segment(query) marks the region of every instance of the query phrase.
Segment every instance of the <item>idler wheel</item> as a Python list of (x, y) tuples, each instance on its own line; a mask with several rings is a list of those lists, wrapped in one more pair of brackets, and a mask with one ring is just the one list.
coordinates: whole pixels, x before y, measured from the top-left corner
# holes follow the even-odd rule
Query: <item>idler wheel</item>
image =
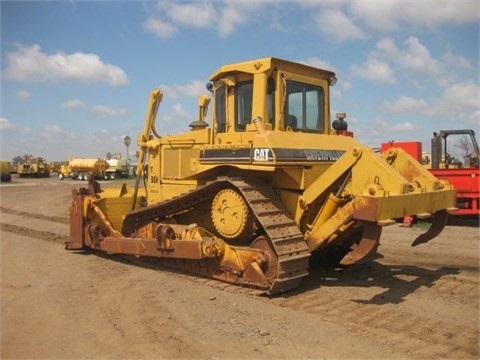
[(270, 242), (265, 236), (260, 236), (254, 240), (251, 245), (252, 248), (263, 250), (268, 257), (268, 261), (264, 263), (261, 267), (266, 279), (271, 281), (275, 280), (278, 276), (278, 257), (273, 248)]

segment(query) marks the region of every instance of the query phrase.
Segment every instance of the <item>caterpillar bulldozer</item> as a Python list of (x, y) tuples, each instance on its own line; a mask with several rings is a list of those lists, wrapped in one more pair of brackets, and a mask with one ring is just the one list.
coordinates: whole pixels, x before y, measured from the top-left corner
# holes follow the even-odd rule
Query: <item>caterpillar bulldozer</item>
[[(160, 136), (156, 129), (156, 115), (163, 96), (160, 88), (151, 91), (143, 129), (137, 140), (140, 149), (134, 184), (102, 189), (92, 177), (87, 187), (73, 190), (70, 211), (70, 240), (65, 244), (68, 250), (93, 249), (104, 252), (162, 259), (163, 263), (189, 273), (255, 289), (269, 295), (293, 289), (308, 275), (312, 254), (334, 267), (349, 267), (372, 258), (377, 251), (383, 226), (389, 225), (406, 216), (431, 217), (431, 227), (413, 241), (412, 246), (424, 243), (438, 235), (445, 225), (448, 213), (455, 210), (455, 191), (449, 182), (438, 180), (402, 149), (391, 148), (381, 155), (356, 141), (347, 126), (344, 113), (339, 113), (336, 120), (330, 120), (330, 87), (337, 81), (333, 72), (277, 58), (264, 58), (222, 66), (211, 75), (206, 88), (211, 94), (199, 96), (198, 117), (184, 133)], [(206, 117), (211, 99), (213, 103), (210, 120)]]

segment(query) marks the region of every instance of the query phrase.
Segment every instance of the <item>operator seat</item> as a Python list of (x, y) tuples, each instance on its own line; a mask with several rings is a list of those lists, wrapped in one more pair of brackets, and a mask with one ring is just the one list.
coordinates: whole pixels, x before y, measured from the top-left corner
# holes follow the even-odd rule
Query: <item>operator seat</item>
[(296, 116), (292, 115), (287, 115), (285, 122), (285, 128), (289, 127), (294, 128), (298, 127), (297, 126), (297, 120)]

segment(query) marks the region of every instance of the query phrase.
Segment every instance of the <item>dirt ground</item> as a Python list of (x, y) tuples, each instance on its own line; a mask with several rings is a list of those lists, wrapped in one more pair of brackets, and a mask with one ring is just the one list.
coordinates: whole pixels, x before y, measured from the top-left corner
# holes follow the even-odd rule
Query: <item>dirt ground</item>
[(0, 184), (1, 283), (1, 359), (442, 359), (479, 359), (479, 252), (480, 236), (478, 222), (461, 221), (450, 224), (439, 237), (426, 244), (413, 248), (409, 244), (423, 230), (420, 226), (406, 228), (396, 224), (384, 229), (378, 258), (367, 265), (343, 272), (314, 269), (298, 290), (270, 298), (241, 294), (230, 287), (172, 272), (150, 263), (124, 257), (65, 251), (63, 244), (68, 238), (68, 212), (71, 190), (82, 185), (81, 181), (48, 179), (21, 179), (14, 175), (12, 184)]

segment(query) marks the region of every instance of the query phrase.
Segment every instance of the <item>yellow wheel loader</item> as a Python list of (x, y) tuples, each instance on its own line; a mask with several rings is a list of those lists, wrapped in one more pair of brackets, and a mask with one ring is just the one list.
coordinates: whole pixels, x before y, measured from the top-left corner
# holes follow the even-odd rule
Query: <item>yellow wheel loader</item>
[[(455, 210), (455, 192), (448, 182), (438, 180), (402, 149), (391, 148), (381, 155), (357, 142), (348, 129), (344, 113), (337, 114), (337, 119), (331, 122), (329, 93), (336, 80), (334, 72), (275, 58), (264, 58), (222, 66), (211, 75), (207, 88), (211, 96), (200, 95), (198, 120), (192, 122), (185, 133), (162, 136), (156, 132), (155, 119), (163, 94), (158, 88), (151, 92), (143, 131), (137, 139), (140, 148), (135, 185), (103, 190), (91, 177), (88, 187), (74, 190), (71, 208), (70, 241), (65, 245), (68, 250), (95, 249), (106, 252), (157, 258), (180, 270), (273, 294), (295, 288), (309, 274), (309, 259), (312, 254), (318, 254), (333, 266), (351, 266), (371, 258), (377, 251), (382, 228), (406, 216), (433, 217), (431, 228), (414, 240), (413, 245), (429, 241), (441, 232), (447, 220), (447, 213)], [(213, 103), (210, 119), (206, 115), (212, 97)]]

